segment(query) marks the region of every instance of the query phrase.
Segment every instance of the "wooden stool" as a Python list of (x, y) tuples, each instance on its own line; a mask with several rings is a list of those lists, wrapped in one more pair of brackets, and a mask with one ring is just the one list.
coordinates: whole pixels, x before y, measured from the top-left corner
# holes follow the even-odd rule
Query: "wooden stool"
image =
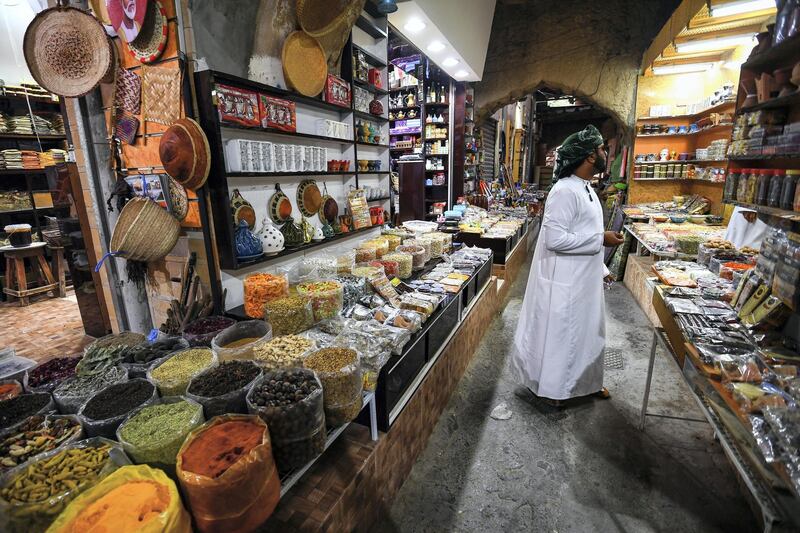
[[(4, 253), (6, 258), (6, 285), (3, 289), (4, 293), (19, 299), (20, 307), (30, 304), (29, 296), (50, 291), (57, 291), (59, 284), (55, 280), (44, 256), (44, 252), (46, 243), (36, 242), (28, 246), (24, 247), (7, 246), (0, 248), (0, 252)], [(29, 288), (25, 269), (25, 258), (31, 259), (31, 271), (37, 275), (39, 285), (33, 288)]]
[(52, 259), (51, 257), (52, 266), (51, 266), (55, 281), (58, 285), (57, 293), (57, 297), (62, 298), (66, 297), (66, 265), (63, 247), (57, 247), (48, 245), (52, 253)]

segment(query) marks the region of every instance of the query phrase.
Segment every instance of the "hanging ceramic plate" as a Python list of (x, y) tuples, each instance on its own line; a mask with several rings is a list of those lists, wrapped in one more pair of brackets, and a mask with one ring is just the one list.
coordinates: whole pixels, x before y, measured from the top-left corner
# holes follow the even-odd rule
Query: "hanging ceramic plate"
[(276, 223), (280, 224), (285, 222), (291, 218), (292, 210), (292, 206), (288, 197), (282, 191), (279, 184), (276, 184), (276, 190), (270, 198), (268, 207), (270, 218)]
[(339, 211), (338, 204), (334, 198), (328, 194), (326, 183), (323, 181), (324, 194), (321, 199), (320, 206), (318, 212), (320, 219), (323, 223), (332, 224), (337, 220)]
[(249, 229), (253, 230), (256, 222), (256, 214), (254, 209), (250, 203), (242, 196), (238, 189), (234, 189), (231, 201), (231, 206), (234, 220), (234, 224), (238, 227), (240, 221), (243, 220), (247, 223)]
[(319, 211), (322, 201), (322, 196), (316, 182), (312, 179), (308, 179), (300, 182), (297, 191), (297, 204), (302, 214), (307, 217), (311, 217)]

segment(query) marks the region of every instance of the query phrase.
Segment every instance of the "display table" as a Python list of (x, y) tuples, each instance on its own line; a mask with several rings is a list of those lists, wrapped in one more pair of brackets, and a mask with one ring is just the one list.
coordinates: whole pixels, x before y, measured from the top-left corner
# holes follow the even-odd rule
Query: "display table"
[[(0, 247), (0, 253), (5, 254), (6, 264), (6, 285), (3, 289), (4, 293), (17, 298), (20, 306), (27, 306), (30, 302), (29, 297), (34, 295), (53, 291), (58, 295), (64, 294), (65, 290), (62, 284), (54, 279), (50, 267), (44, 257), (45, 242), (35, 242), (28, 246), (20, 247), (8, 246)], [(25, 263), (26, 258), (31, 261), (31, 272), (36, 274), (38, 284), (34, 287), (30, 287), (27, 279)]]
[(660, 285), (653, 293), (653, 305), (664, 327), (654, 329), (640, 419), (640, 430), (644, 431), (647, 417), (662, 417), (647, 410), (657, 346), (661, 346), (677, 364), (690, 391), (721, 444), (729, 461), (751, 495), (755, 513), (761, 517), (764, 531), (797, 531), (800, 527), (800, 495), (796, 494), (783, 467), (778, 463), (767, 464), (759, 451), (751, 430), (748, 418), (737, 409), (735, 401), (730, 393), (709, 368), (697, 357), (692, 345), (680, 329), (673, 315), (668, 311)]

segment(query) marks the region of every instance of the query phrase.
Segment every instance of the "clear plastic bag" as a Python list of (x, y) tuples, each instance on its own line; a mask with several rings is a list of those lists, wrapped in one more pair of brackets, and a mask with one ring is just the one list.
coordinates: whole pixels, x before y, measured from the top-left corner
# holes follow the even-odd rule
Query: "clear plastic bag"
[(732, 356), (726, 355), (718, 358), (716, 364), (720, 371), (723, 383), (737, 382), (752, 383), (760, 383), (762, 380), (761, 372), (755, 357), (751, 356)]
[[(192, 378), (203, 371), (218, 364), (218, 359), (216, 355), (211, 349), (202, 347), (195, 347), (175, 352), (160, 360), (155, 361), (148, 370), (146, 376), (159, 390), (160, 396), (179, 396), (184, 394)], [(180, 365), (177, 361), (196, 357), (204, 361), (207, 357), (208, 362), (195, 368), (186, 366), (186, 371), (176, 370), (174, 365)], [(169, 363), (170, 371), (169, 375), (163, 375), (166, 368), (159, 370), (165, 363)], [(187, 355), (194, 351), (200, 351), (203, 355)]]
[(311, 303), (315, 321), (319, 321), (336, 316), (342, 311), (343, 303), (343, 291), (342, 287), (338, 282), (331, 280), (322, 280), (301, 283), (297, 285), (298, 294), (309, 299)]
[[(257, 416), (247, 415), (224, 415), (215, 418), (190, 433), (179, 451), (176, 469), (178, 479), (191, 509), (198, 530), (206, 532), (253, 531), (267, 520), (274, 510), (280, 498), (280, 482), (272, 455), (270, 439), (266, 424)], [(214, 426), (234, 421), (246, 421), (263, 426), (263, 441), (241, 457), (217, 477), (213, 478), (185, 470), (184, 456), (197, 438)]]
[[(304, 362), (305, 367), (315, 371), (322, 385), (325, 415), (328, 426), (336, 426), (349, 422), (357, 415), (361, 408), (363, 380), (358, 351), (349, 348), (337, 347), (330, 347), (321, 349), (309, 355)], [(329, 370), (333, 361), (349, 361), (337, 370)], [(351, 417), (347, 417), (355, 408), (357, 402), (359, 407)]]
[[(127, 369), (129, 379), (145, 378), (148, 369), (155, 360), (160, 359), (176, 351), (190, 347), (188, 342), (185, 338), (174, 336), (168, 336), (152, 342), (148, 342), (130, 348), (125, 351), (122, 366)], [(146, 350), (159, 350), (160, 348), (169, 349), (165, 353), (159, 356), (155, 353), (156, 357), (149, 357)]]
[(23, 387), (21, 383), (16, 380), (11, 380), (5, 379), (0, 381), (0, 401), (8, 400), (18, 396), (23, 393)]
[[(52, 359), (33, 368), (25, 372), (23, 380), (23, 386), (26, 391), (33, 392), (52, 392), (62, 382), (75, 374), (75, 367), (80, 360), (80, 357), (61, 357)], [(52, 379), (46, 379), (49, 375)]]
[[(197, 402), (203, 406), (205, 415), (207, 419), (227, 413), (246, 413), (247, 409), (245, 401), (246, 396), (256, 381), (263, 373), (262, 369), (253, 361), (231, 361), (222, 363), (218, 366), (208, 369), (192, 378), (187, 390), (186, 397)], [(227, 365), (251, 365), (257, 372), (254, 377), (243, 386), (217, 396), (203, 396), (193, 392), (200, 380), (207, 379), (208, 374), (224, 371)]]
[(90, 396), (110, 385), (123, 382), (128, 380), (128, 373), (123, 367), (119, 366), (110, 368), (106, 372), (93, 376), (74, 376), (63, 381), (53, 390), (52, 396), (58, 411), (63, 414), (77, 414), (83, 404)]
[(331, 427), (337, 427), (350, 422), (356, 418), (360, 412), (363, 406), (363, 398), (361, 395), (351, 402), (340, 404), (330, 404), (325, 407), (327, 425)]
[(398, 308), (400, 304), (399, 295), (397, 291), (386, 276), (381, 272), (368, 278), (371, 285), (375, 291), (379, 294), (393, 306)]
[(285, 368), (302, 366), (302, 361), (306, 354), (315, 349), (316, 346), (314, 341), (303, 336), (297, 335), (284, 335), (286, 336), (275, 337), (265, 345), (258, 347), (255, 353), (255, 361), (267, 371)]
[(320, 277), (315, 264), (306, 262), (301, 260), (294, 263), (288, 268), (281, 269), (281, 271), (287, 278), (290, 285), (294, 286), (299, 284), (316, 280), (320, 278)]
[[(296, 368), (266, 374), (254, 385), (247, 397), (248, 412), (259, 416), (268, 426), (272, 443), (272, 450), (279, 471), (285, 472), (302, 466), (324, 451), (326, 436), (322, 385), (317, 376), (309, 369)], [(257, 404), (254, 397), (265, 382), (272, 380), (280, 382), (290, 373), (301, 372), (306, 378), (313, 378), (318, 387), (302, 399), (285, 405), (274, 406)]]
[(421, 270), (424, 268), (428, 258), (424, 247), (416, 245), (403, 243), (405, 245), (398, 246), (395, 251), (403, 253), (409, 253), (412, 257), (412, 270), (415, 271)]
[(323, 279), (330, 279), (338, 275), (338, 264), (337, 257), (326, 253), (323, 253), (308, 257), (307, 256), (304, 260), (308, 268), (315, 270), (318, 276)]
[(297, 334), (308, 329), (314, 325), (314, 317), (311, 303), (308, 299), (301, 296), (292, 295), (288, 297), (275, 300), (266, 304), (265, 309), (265, 319), (272, 327), (272, 332), (275, 337)]
[[(178, 451), (189, 433), (204, 422), (203, 407), (195, 401), (182, 397), (159, 398), (152, 404), (133, 411), (119, 426), (116, 433), (116, 439), (135, 463), (144, 463), (169, 470), (175, 464)], [(181, 402), (186, 402), (186, 415), (180, 424), (174, 423), (177, 418), (171, 418), (161, 415), (156, 415), (155, 407), (163, 405), (176, 404)], [(126, 425), (131, 424), (131, 420), (135, 420), (134, 424), (145, 424), (144, 418), (148, 419), (145, 426), (148, 430), (146, 440), (133, 440), (126, 430)]]
[(341, 276), (349, 276), (354, 265), (355, 265), (356, 253), (355, 249), (350, 249), (346, 250), (340, 250), (336, 257), (336, 264), (337, 270), (336, 275)]
[(198, 319), (186, 326), (182, 334), (192, 347), (210, 347), (211, 342), (216, 335), (225, 329), (233, 325), (236, 321), (230, 318), (222, 316), (209, 316)]
[[(80, 408), (78, 414), (80, 421), (89, 437), (104, 437), (112, 439), (115, 438), (117, 428), (125, 420), (132, 410), (152, 404), (158, 399), (158, 391), (154, 384), (143, 378), (135, 378), (135, 379), (109, 386), (91, 396)], [(129, 410), (121, 414), (103, 419), (91, 419), (85, 413), (87, 406), (99, 401), (106, 401), (106, 397), (117, 392), (121, 386), (125, 386), (133, 382), (145, 384), (150, 387), (151, 392), (149, 397), (138, 405), (134, 406)]]
[(242, 360), (252, 360), (254, 356), (254, 349), (272, 339), (272, 326), (263, 320), (250, 320), (236, 323), (215, 336), (211, 344), (212, 349), (216, 354), (220, 362), (237, 359)]
[[(28, 417), (24, 422), (12, 430), (4, 431), (0, 436), (0, 473), (34, 460), (43, 454), (60, 448), (76, 441), (83, 439), (84, 433), (81, 423), (76, 415), (57, 415), (47, 414)], [(38, 437), (47, 435), (47, 438), (42, 443), (31, 442)], [(61, 427), (57, 434), (53, 431), (55, 427)]]
[(397, 263), (397, 277), (404, 280), (410, 278), (413, 272), (413, 258), (411, 254), (395, 250), (384, 256), (382, 260), (393, 261)]
[(363, 277), (349, 276), (338, 276), (335, 280), (341, 284), (343, 292), (343, 311), (351, 308), (358, 303), (359, 300), (369, 294), (369, 285)]
[(264, 314), (264, 306), (267, 302), (284, 297), (289, 295), (289, 284), (285, 274), (254, 273), (249, 275), (243, 280), (244, 308), (245, 312), (249, 317), (259, 319), (263, 318)]
[[(110, 492), (125, 484), (147, 481), (167, 488), (168, 504), (165, 509), (157, 513), (148, 513), (149, 519), (137, 525), (136, 533), (158, 533), (162, 532), (179, 533), (191, 533), (191, 517), (183, 506), (175, 482), (163, 472), (145, 465), (129, 465), (121, 467), (81, 494), (71, 502), (53, 523), (48, 531), (55, 533), (66, 533), (82, 529), (101, 518), (100, 512), (107, 516), (124, 511), (121, 506), (129, 502), (119, 498), (114, 500), (121, 508), (117, 509), (107, 503), (90, 509), (92, 505)], [(79, 518), (83, 518), (79, 524), (74, 522)]]
[(370, 320), (360, 323), (360, 331), (376, 338), (385, 340), (388, 343), (389, 349), (394, 355), (400, 355), (404, 346), (411, 339), (411, 332), (407, 329), (394, 327), (380, 323), (374, 320)]
[[(130, 463), (128, 459), (117, 443), (103, 438), (93, 438), (75, 442), (39, 456), (35, 459), (9, 471), (0, 478), (0, 530), (10, 533), (24, 533), (44, 531), (77, 495), (90, 488), (119, 467)], [(47, 481), (42, 481), (42, 497), (26, 501), (18, 500), (14, 504), (4, 490), (17, 485), (29, 471), (49, 479), (52, 476), (64, 474), (66, 467), (79, 466), (78, 460), (69, 456), (69, 451), (74, 449), (97, 448), (108, 445), (107, 458), (96, 467), (88, 468), (80, 474), (75, 473), (60, 479), (61, 486), (55, 485), (50, 488)], [(70, 477), (74, 488), (66, 488), (70, 485), (62, 480)], [(64, 465), (68, 460), (76, 463)], [(61, 467), (60, 472), (54, 469)], [(62, 459), (54, 459), (57, 455)]]

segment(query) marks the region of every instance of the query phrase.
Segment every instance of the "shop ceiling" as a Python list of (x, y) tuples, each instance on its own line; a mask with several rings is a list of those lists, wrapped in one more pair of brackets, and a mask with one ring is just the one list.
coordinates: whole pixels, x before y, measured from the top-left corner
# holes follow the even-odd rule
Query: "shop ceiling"
[(676, 66), (706, 64), (726, 61), (730, 58), (732, 50), (738, 46), (755, 43), (755, 35), (762, 30), (775, 13), (774, 0), (684, 0), (644, 54), (642, 68), (646, 75), (659, 71), (659, 67), (669, 67), (674, 71)]
[(410, 42), (420, 50), (450, 76), (459, 81), (479, 81), (482, 77), (495, 7), (495, 0), (402, 0), (397, 2), (398, 10), (388, 16), (389, 22)]

